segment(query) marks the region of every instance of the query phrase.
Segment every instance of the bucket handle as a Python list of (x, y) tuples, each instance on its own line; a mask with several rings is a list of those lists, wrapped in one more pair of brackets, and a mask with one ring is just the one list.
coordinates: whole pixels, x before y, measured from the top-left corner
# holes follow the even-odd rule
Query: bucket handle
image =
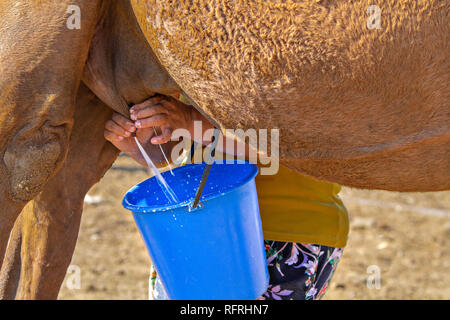
[(199, 184), (197, 191), (192, 204), (191, 207), (194, 209), (198, 206), (200, 198), (202, 194), (213, 163), (214, 161), (215, 153), (217, 145), (219, 139), (220, 131), (219, 129), (215, 128), (213, 138), (212, 136), (211, 150), (209, 154), (208, 159), (206, 162), (206, 165), (203, 171), (202, 177)]

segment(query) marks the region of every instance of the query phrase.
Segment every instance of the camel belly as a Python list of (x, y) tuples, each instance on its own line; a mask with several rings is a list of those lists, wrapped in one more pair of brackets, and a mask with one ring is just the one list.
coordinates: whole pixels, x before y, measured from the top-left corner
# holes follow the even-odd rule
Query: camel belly
[(202, 0), (191, 6), (151, 0), (133, 0), (132, 4), (146, 38), (173, 78), (202, 111), (223, 129), (280, 129), (280, 162), (288, 163), (297, 170), (321, 179), (364, 188), (425, 191), (448, 188), (449, 175), (448, 150), (450, 116), (448, 87), (449, 73), (447, 17), (450, 7), (447, 1), (384, 1), (380, 6), (380, 28), (369, 28), (367, 24), (374, 12), (368, 12), (368, 1), (301, 1), (291, 2), (269, 1), (248, 4), (243, 2), (209, 4)]

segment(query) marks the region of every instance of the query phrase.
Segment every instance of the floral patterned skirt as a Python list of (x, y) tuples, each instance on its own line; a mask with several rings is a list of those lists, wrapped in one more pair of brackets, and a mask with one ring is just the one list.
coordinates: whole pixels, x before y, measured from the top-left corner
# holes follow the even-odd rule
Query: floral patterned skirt
[[(335, 271), (343, 252), (343, 248), (336, 248), (313, 244), (273, 241), (266, 240), (265, 244), (267, 263), (270, 277), (268, 289), (258, 300), (313, 300), (322, 298)], [(168, 299), (164, 289), (154, 267), (152, 265), (149, 286), (149, 300), (164, 300)]]
[(335, 271), (343, 252), (343, 248), (336, 248), (313, 244), (287, 242), (271, 241), (266, 240), (265, 245), (267, 261), (270, 279), (268, 289), (258, 300), (314, 300), (322, 298)]

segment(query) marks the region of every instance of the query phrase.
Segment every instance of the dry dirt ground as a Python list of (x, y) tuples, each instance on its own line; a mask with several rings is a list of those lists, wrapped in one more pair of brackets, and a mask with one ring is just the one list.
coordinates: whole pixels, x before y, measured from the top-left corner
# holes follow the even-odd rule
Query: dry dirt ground
[[(450, 299), (450, 192), (422, 193), (400, 193), (376, 191), (367, 191), (344, 188), (341, 195), (349, 210), (351, 227), (349, 241), (325, 299)], [(121, 200), (125, 192), (135, 184), (148, 177), (147, 172), (128, 157), (122, 155), (102, 181), (92, 188), (89, 194), (91, 198), (85, 205), (79, 238), (70, 268), (59, 295), (59, 299), (147, 299), (148, 279), (150, 260), (130, 213), (121, 207)], [(380, 283), (375, 282), (379, 273)]]

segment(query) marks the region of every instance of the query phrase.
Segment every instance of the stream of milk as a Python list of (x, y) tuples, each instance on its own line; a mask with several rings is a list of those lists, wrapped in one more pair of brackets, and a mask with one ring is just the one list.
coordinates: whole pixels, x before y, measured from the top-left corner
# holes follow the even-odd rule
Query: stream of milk
[(150, 169), (152, 170), (158, 181), (165, 195), (168, 199), (168, 200), (173, 202), (178, 204), (179, 200), (175, 193), (172, 189), (167, 183), (166, 181), (157, 168), (142, 146), (137, 138), (138, 137), (134, 137), (136, 143), (149, 168)]

